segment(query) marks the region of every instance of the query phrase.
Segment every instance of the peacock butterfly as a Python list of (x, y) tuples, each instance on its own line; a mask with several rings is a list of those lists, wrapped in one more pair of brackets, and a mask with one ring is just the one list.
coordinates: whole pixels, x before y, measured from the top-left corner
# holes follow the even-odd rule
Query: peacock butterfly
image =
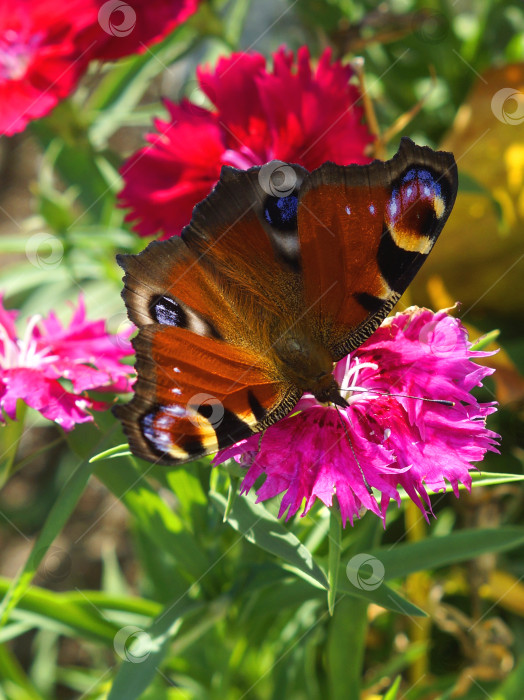
[(459, 182), (453, 154), (418, 146), (403, 137), (398, 153), (388, 162), (343, 166), (327, 162), (311, 173), (300, 166), (275, 162), (245, 171), (223, 166), (219, 182), (209, 196), (195, 207), (191, 222), (177, 238), (152, 243), (139, 255), (121, 255), (116, 259), (125, 271), (123, 296), (130, 319), (140, 328), (134, 342), (138, 378), (132, 402), (115, 408), (135, 454), (155, 463), (178, 464), (209, 454), (263, 430), (287, 414), (305, 391), (311, 393), (320, 401), (346, 406), (332, 373), (333, 364), (367, 339), (390, 312), (430, 252), (453, 207)]

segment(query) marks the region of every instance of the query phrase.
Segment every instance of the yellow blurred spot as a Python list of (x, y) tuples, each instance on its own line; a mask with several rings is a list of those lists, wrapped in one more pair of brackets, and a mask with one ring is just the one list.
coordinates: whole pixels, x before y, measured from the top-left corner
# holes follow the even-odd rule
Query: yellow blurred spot
[(524, 584), (521, 579), (517, 579), (512, 574), (505, 572), (496, 570), (491, 572), (487, 583), (480, 587), (480, 595), (494, 602), (499, 606), (504, 608), (521, 616), (524, 616)]
[(487, 206), (485, 199), (481, 200), (478, 200), (472, 203), (469, 209), (469, 214), (472, 218), (481, 219), (486, 215)]
[(437, 275), (433, 275), (428, 279), (427, 288), (431, 301), (431, 303), (434, 309), (440, 309), (453, 307), (455, 302), (447, 290), (441, 276)]
[(524, 145), (513, 143), (504, 151), (504, 160), (507, 171), (508, 183), (509, 190), (513, 192), (518, 192), (522, 189), (524, 180)]

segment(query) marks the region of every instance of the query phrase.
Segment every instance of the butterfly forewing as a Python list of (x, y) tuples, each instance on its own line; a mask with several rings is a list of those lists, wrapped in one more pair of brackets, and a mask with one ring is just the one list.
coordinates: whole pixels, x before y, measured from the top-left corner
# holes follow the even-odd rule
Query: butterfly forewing
[(368, 166), (342, 166), (326, 163), (312, 173), (304, 183), (300, 193), (298, 212), (298, 227), (307, 307), (322, 320), (323, 339), (337, 360), (359, 345), (375, 330), (403, 293), (430, 252), (452, 209), (457, 189), (457, 170), (452, 154), (417, 146), (408, 139), (403, 139), (397, 156), (387, 162), (376, 161)]

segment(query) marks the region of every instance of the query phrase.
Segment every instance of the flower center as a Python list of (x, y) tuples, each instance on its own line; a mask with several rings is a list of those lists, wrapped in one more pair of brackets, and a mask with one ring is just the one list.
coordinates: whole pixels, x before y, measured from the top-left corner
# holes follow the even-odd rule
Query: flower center
[(0, 357), (0, 369), (27, 368), (36, 368), (40, 367), (44, 364), (49, 364), (57, 359), (58, 355), (48, 355), (49, 347), (38, 348), (37, 342), (33, 335), (34, 329), (42, 317), (35, 315), (29, 319), (27, 325), (23, 339), (13, 339), (9, 337), (4, 327), (0, 324), (0, 342), (3, 347)]
[(42, 33), (36, 33), (27, 38), (22, 37), (20, 33), (12, 29), (9, 29), (0, 34), (0, 79), (9, 80), (18, 80), (24, 77), (27, 70), (28, 65), (40, 42), (42, 37)]
[(360, 362), (357, 356), (352, 362), (348, 357), (348, 362), (340, 387), (340, 392), (344, 399), (350, 404), (362, 399), (368, 400), (371, 398), (377, 398), (377, 394), (372, 392), (367, 392), (365, 387), (359, 386), (357, 383), (359, 374), (364, 368), (369, 368), (375, 371), (378, 370), (378, 364), (370, 362)]

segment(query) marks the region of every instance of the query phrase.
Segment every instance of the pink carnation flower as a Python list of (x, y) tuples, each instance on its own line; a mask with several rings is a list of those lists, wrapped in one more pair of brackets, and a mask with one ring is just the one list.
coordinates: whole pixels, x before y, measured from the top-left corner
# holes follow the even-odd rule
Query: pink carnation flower
[[(459, 483), (470, 489), (472, 463), (481, 460), (488, 449), (496, 452), (497, 435), (485, 427), (486, 417), (496, 410), (494, 403), (479, 403), (470, 392), (494, 371), (470, 361), (493, 353), (472, 351), (465, 328), (445, 311), (434, 312), (413, 307), (386, 320), (364, 344), (337, 364), (335, 376), (349, 405), (345, 410), (322, 406), (311, 395), (304, 395), (290, 415), (264, 431), (259, 447), (260, 435), (255, 435), (219, 453), (215, 459), (216, 465), (232, 457), (248, 468), (240, 490), (246, 494), (262, 474), (266, 479), (257, 492), (258, 502), (283, 494), (279, 516), (293, 517), (305, 501), (303, 516), (318, 497), (328, 508), (336, 495), (344, 525), (368, 509), (384, 519), (390, 498), (400, 503), (398, 487), (402, 487), (427, 518), (426, 508), (431, 512), (428, 490), (435, 492), (444, 489), (448, 481), (457, 497)], [(413, 399), (397, 394), (452, 401), (453, 406)], [(381, 494), (380, 506), (366, 487), (366, 482)]]
[[(113, 335), (107, 333), (104, 321), (87, 321), (84, 300), (80, 298), (68, 327), (63, 326), (53, 312), (43, 319), (39, 316), (32, 316), (28, 321), (23, 338), (18, 338), (14, 322), (18, 312), (5, 310), (0, 295), (0, 407), (12, 420), (16, 419), (16, 403), (19, 398), (46, 418), (59, 424), (66, 430), (71, 430), (75, 424), (93, 420), (88, 410), (102, 410), (108, 408), (105, 403), (93, 400), (83, 392), (90, 390), (113, 392), (126, 392), (131, 390), (132, 366), (121, 364), (121, 358), (132, 354), (133, 350), (128, 338), (133, 329)], [(60, 381), (65, 379), (71, 383), (72, 391), (66, 390)], [(4, 418), (0, 409), (0, 422)]]
[(332, 61), (329, 48), (320, 57), (316, 70), (312, 70), (307, 47), (301, 47), (295, 61), (293, 53), (282, 48), (273, 57), (273, 71), (267, 71), (265, 57), (256, 53), (239, 53), (220, 59), (214, 70), (200, 68), (197, 73), (200, 87), (215, 107), (212, 111), (197, 106), (185, 99), (178, 104), (165, 100), (170, 119), (154, 121), (158, 132), (147, 135), (149, 145), (136, 152), (121, 168), (125, 184), (120, 196), (122, 206), (132, 208), (125, 220), (134, 222), (134, 228), (140, 235), (147, 236), (162, 232), (162, 238), (178, 235), (190, 220), (193, 207), (208, 194), (218, 179), (222, 165), (230, 165), (244, 169), (276, 159), (301, 164), (310, 171), (328, 160), (341, 164), (370, 162), (364, 151), (373, 140), (369, 130), (362, 122), (363, 110), (357, 105), (360, 95), (358, 88), (349, 82), (353, 75), (352, 67)]

